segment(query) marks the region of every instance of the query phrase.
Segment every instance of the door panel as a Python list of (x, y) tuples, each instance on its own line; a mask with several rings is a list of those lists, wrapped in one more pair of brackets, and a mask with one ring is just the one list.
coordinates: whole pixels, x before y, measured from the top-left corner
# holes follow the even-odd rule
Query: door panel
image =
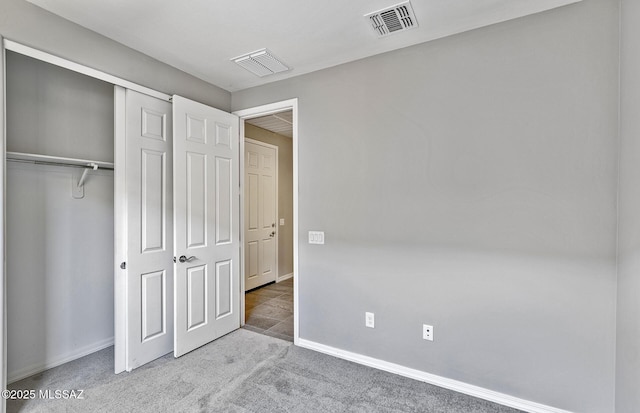
[(155, 359), (171, 351), (173, 346), (173, 249), (173, 237), (172, 182), (170, 178), (172, 169), (172, 148), (171, 143), (172, 123), (170, 103), (132, 91), (126, 90), (126, 129), (125, 182), (127, 220), (126, 275), (127, 328), (125, 341), (126, 367), (128, 371)]
[(247, 202), (246, 209), (247, 213), (247, 217), (246, 221), (248, 230), (254, 231), (258, 229), (258, 189), (259, 175), (255, 173), (248, 172), (245, 182), (247, 194), (246, 198)]
[(230, 260), (216, 263), (216, 312), (215, 316), (217, 320), (232, 314), (232, 305), (231, 298), (233, 294), (232, 288), (234, 288), (234, 284), (232, 278), (232, 265)]
[(187, 153), (187, 173), (186, 177), (187, 179), (187, 235), (189, 248), (206, 247), (207, 198), (206, 165), (206, 158), (201, 154)]
[(277, 152), (275, 148), (255, 141), (245, 140), (245, 221), (246, 225), (245, 234), (245, 290), (249, 290), (276, 280), (277, 276), (277, 228), (276, 224), (277, 174)]
[(239, 191), (238, 118), (234, 115), (188, 100), (179, 96), (173, 96), (174, 133), (174, 161), (175, 255), (190, 260), (176, 263), (174, 324), (175, 328), (174, 353), (176, 357), (186, 353), (238, 328), (240, 324), (239, 293), (239, 224), (238, 209)]
[(187, 271), (188, 293), (188, 298), (187, 302), (188, 308), (187, 332), (207, 323), (207, 307), (208, 305), (206, 292), (207, 288), (207, 281), (206, 266), (192, 267)]
[(263, 216), (262, 219), (262, 227), (265, 229), (273, 228), (272, 225), (275, 221), (275, 186), (273, 181), (274, 179), (273, 175), (270, 175), (271, 171), (264, 167), (262, 178), (261, 187), (262, 194), (261, 195), (261, 204)]
[(166, 172), (166, 160), (165, 153), (161, 152), (143, 149), (142, 151), (141, 168), (142, 180), (141, 185), (142, 197), (141, 202), (142, 222), (142, 252), (147, 253), (165, 250), (165, 223), (164, 221), (166, 197), (163, 176)]
[(247, 247), (245, 251), (247, 259), (247, 264), (245, 267), (245, 273), (247, 278), (253, 278), (257, 276), (259, 271), (258, 256), (258, 241), (252, 241), (247, 243)]
[(165, 306), (163, 302), (166, 296), (166, 275), (165, 270), (141, 275), (142, 283), (142, 290), (141, 294), (142, 298), (142, 341), (143, 343), (165, 333), (166, 329), (166, 315), (164, 311)]
[(215, 223), (216, 233), (216, 245), (227, 244), (231, 242), (232, 228), (233, 223), (232, 214), (232, 173), (233, 175), (231, 159), (215, 157), (216, 167), (216, 181), (215, 185), (216, 191), (216, 219)]
[(263, 240), (262, 257), (262, 275), (268, 275), (274, 272), (275, 244), (273, 238), (267, 238)]

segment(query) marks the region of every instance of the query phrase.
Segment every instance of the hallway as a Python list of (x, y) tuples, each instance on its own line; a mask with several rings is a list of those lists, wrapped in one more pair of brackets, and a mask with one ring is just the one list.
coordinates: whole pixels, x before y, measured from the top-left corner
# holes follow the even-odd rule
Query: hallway
[(246, 322), (244, 328), (259, 333), (293, 342), (293, 277), (279, 283), (273, 283), (250, 291), (245, 294), (245, 306)]

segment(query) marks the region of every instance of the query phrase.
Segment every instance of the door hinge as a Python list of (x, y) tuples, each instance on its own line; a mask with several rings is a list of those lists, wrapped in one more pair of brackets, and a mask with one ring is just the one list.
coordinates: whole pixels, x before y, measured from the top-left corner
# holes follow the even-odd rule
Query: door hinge
[(124, 270), (125, 268), (126, 270), (126, 262), (122, 262), (120, 265), (120, 268)]

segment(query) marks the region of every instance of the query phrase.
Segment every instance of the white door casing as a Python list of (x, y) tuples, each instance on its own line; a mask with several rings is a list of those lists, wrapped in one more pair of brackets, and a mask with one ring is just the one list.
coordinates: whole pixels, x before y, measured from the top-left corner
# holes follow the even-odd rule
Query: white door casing
[[(6, 234), (5, 224), (6, 220), (5, 211), (6, 200), (5, 187), (6, 156), (5, 117), (5, 76), (4, 72), (5, 64), (4, 60), (5, 56), (4, 43), (4, 38), (0, 34), (0, 156), (1, 154), (0, 164), (0, 252), (2, 259), (0, 262), (0, 330), (2, 337), (0, 340), (0, 385), (1, 390), (5, 390), (7, 385), (7, 356), (6, 345), (7, 341), (6, 328), (5, 299), (6, 293), (5, 289), (6, 283), (5, 273), (6, 267), (6, 261), (5, 240)], [(0, 412), (4, 413), (6, 410), (6, 398), (0, 399)]]
[(176, 264), (175, 293), (175, 315), (174, 355), (178, 357), (240, 327), (239, 237), (239, 117), (175, 95), (173, 99), (174, 139), (174, 168), (175, 256), (179, 258)]
[(173, 344), (173, 285), (174, 275), (173, 252), (173, 184), (171, 176), (173, 168), (171, 103), (130, 90), (126, 90), (126, 164), (125, 168), (127, 240), (126, 267), (125, 273), (127, 294), (126, 311), (127, 334), (126, 339), (126, 370), (130, 371), (171, 351)]
[(127, 90), (123, 87), (115, 85), (114, 90), (114, 370), (116, 374), (126, 371), (127, 367), (126, 347), (128, 333), (127, 320), (127, 273), (126, 267), (128, 230), (127, 231), (127, 200), (126, 193), (127, 189), (126, 180), (126, 141), (127, 129), (126, 120), (127, 116), (126, 94)]
[(277, 174), (278, 156), (277, 147), (249, 139), (245, 139), (245, 160), (244, 164), (245, 176), (244, 182), (245, 200), (245, 239), (244, 243), (245, 257), (244, 275), (246, 291), (277, 280), (278, 235), (277, 214)]

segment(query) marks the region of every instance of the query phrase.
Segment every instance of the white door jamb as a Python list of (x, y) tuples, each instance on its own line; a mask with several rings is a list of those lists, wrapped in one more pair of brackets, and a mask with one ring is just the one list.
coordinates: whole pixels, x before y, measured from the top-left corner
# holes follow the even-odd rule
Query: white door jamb
[[(0, 378), (0, 382), (1, 390), (5, 390), (7, 385), (7, 353), (6, 349), (7, 337), (5, 304), (6, 292), (6, 251), (5, 246), (6, 232), (5, 204), (6, 194), (5, 190), (6, 156), (6, 148), (5, 107), (5, 56), (4, 41), (0, 34), (0, 156), (0, 246), (0, 252), (2, 255), (2, 261), (0, 265), (0, 330), (2, 333), (2, 339), (0, 342), (0, 355), (1, 359)], [(6, 398), (0, 399), (0, 413), (6, 412)]]
[[(294, 289), (294, 344), (298, 345), (299, 337), (299, 293), (298, 248), (298, 98), (291, 99), (255, 107), (236, 111), (232, 113), (240, 117), (240, 154), (244, 154), (245, 150), (244, 145), (244, 138), (245, 136), (244, 125), (245, 120), (268, 115), (285, 111), (292, 110), (293, 120), (292, 130), (293, 130), (292, 146), (293, 158), (293, 267)], [(244, 230), (245, 226), (244, 217), (244, 155), (240, 159), (240, 234), (241, 238), (240, 247), (240, 286), (241, 326), (245, 325), (244, 279)]]

